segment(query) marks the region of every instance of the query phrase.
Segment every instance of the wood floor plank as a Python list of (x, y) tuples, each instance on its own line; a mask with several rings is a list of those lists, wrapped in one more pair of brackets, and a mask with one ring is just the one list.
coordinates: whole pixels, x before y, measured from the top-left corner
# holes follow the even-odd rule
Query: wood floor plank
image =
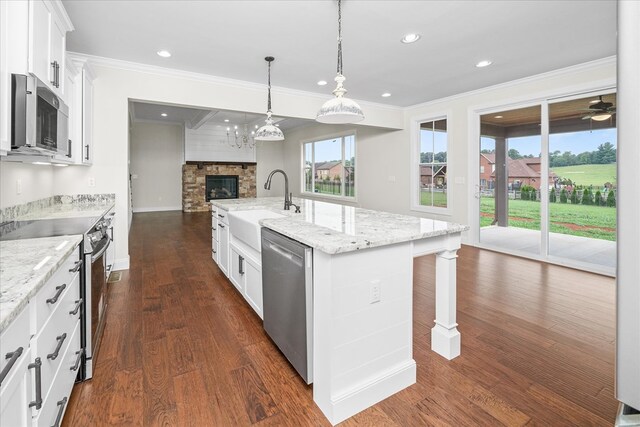
[[(306, 385), (264, 332), (262, 322), (210, 258), (210, 213), (159, 212), (134, 214), (130, 237), (131, 270), (125, 271), (120, 282), (111, 284), (105, 333), (92, 380), (75, 385), (63, 426), (121, 425), (170, 426), (330, 426), (313, 399), (313, 386)], [(618, 405), (614, 397), (615, 313), (615, 280), (606, 277), (464, 246), (459, 252), (457, 275), (458, 322), (462, 338), (462, 354), (450, 362), (430, 350), (430, 333), (435, 315), (435, 261), (433, 255), (414, 259), (413, 338), (417, 383), (343, 422), (343, 426), (577, 426), (612, 425)]]

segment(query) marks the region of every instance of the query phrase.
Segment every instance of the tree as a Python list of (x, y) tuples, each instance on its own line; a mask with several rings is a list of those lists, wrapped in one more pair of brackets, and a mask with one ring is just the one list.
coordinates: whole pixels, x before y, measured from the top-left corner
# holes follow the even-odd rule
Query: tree
[(552, 188), (549, 195), (549, 201), (555, 203), (556, 201), (556, 193), (555, 188)]
[(491, 154), (495, 153), (495, 150), (493, 149), (489, 150), (491, 149), (482, 149), (481, 152), (481, 154)]
[(567, 194), (567, 192), (565, 188), (562, 188), (561, 192), (560, 193), (560, 203), (564, 203), (566, 204), (568, 199)]
[(573, 189), (573, 190), (571, 193), (570, 200), (571, 204), (578, 204), (578, 193), (577, 189)]
[(584, 205), (593, 205), (593, 195), (591, 189), (588, 187), (583, 190), (583, 193), (581, 203)]
[(616, 200), (615, 193), (613, 189), (610, 189), (608, 192), (606, 203), (607, 206), (610, 207), (615, 207), (616, 205)]
[(508, 157), (512, 159), (520, 159), (524, 157), (519, 153), (519, 151), (518, 150), (512, 148), (508, 150)]
[(595, 154), (595, 163), (602, 164), (607, 164), (616, 162), (617, 153), (615, 147), (609, 142), (605, 142), (604, 144), (600, 144)]
[(597, 190), (595, 194), (594, 201), (596, 206), (602, 206), (605, 204), (601, 194), (600, 190)]

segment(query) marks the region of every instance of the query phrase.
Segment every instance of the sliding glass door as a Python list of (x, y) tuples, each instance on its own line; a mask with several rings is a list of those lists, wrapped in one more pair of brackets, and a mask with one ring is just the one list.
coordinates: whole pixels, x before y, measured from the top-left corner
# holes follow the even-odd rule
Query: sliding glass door
[(487, 113), (480, 116), (480, 135), (478, 159), (479, 171), (476, 196), (479, 204), (479, 243), (483, 246), (608, 273), (615, 272), (616, 206), (617, 202), (615, 92), (546, 101), (536, 105)]

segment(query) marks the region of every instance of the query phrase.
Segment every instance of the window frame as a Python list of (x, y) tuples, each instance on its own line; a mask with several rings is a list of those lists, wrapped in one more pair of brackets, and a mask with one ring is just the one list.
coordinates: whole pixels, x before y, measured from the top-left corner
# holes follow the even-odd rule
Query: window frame
[[(300, 141), (301, 165), (300, 169), (301, 177), (301, 187), (300, 195), (309, 198), (315, 198), (341, 201), (346, 202), (357, 203), (359, 192), (358, 187), (359, 181), (358, 152), (357, 131), (353, 129), (326, 135), (322, 135)], [(333, 195), (306, 191), (305, 170), (305, 148), (306, 144), (319, 142), (334, 139), (341, 138), (342, 165), (344, 169), (345, 165), (345, 146), (344, 137), (353, 136), (354, 144), (354, 156), (356, 164), (354, 172), (355, 181), (354, 186), (354, 190), (355, 196), (344, 196), (345, 186), (346, 183), (344, 177), (341, 181), (341, 195)], [(315, 145), (312, 151), (312, 188), (314, 187), (315, 181)]]
[[(445, 216), (451, 216), (453, 211), (453, 202), (450, 191), (453, 187), (454, 181), (452, 171), (453, 158), (451, 154), (451, 146), (452, 114), (450, 110), (412, 117), (410, 122), (411, 136), (411, 163), (410, 167), (411, 175), (411, 199), (411, 211), (435, 214)], [(447, 127), (446, 143), (447, 163), (447, 207), (430, 206), (420, 205), (420, 154), (421, 142), (420, 127), (423, 122), (433, 122), (446, 119)]]

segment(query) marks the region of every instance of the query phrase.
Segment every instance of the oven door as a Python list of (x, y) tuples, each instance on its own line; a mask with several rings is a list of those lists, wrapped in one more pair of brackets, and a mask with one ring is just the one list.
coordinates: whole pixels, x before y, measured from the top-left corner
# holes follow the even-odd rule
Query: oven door
[(93, 365), (96, 363), (96, 359), (100, 344), (106, 318), (107, 294), (107, 286), (105, 272), (105, 257), (106, 251), (110, 243), (109, 237), (105, 236), (93, 246), (93, 251), (86, 254), (87, 267), (86, 274), (87, 279), (85, 284), (87, 303), (85, 320), (86, 342), (85, 353), (86, 351), (86, 370), (85, 379), (92, 378)]

